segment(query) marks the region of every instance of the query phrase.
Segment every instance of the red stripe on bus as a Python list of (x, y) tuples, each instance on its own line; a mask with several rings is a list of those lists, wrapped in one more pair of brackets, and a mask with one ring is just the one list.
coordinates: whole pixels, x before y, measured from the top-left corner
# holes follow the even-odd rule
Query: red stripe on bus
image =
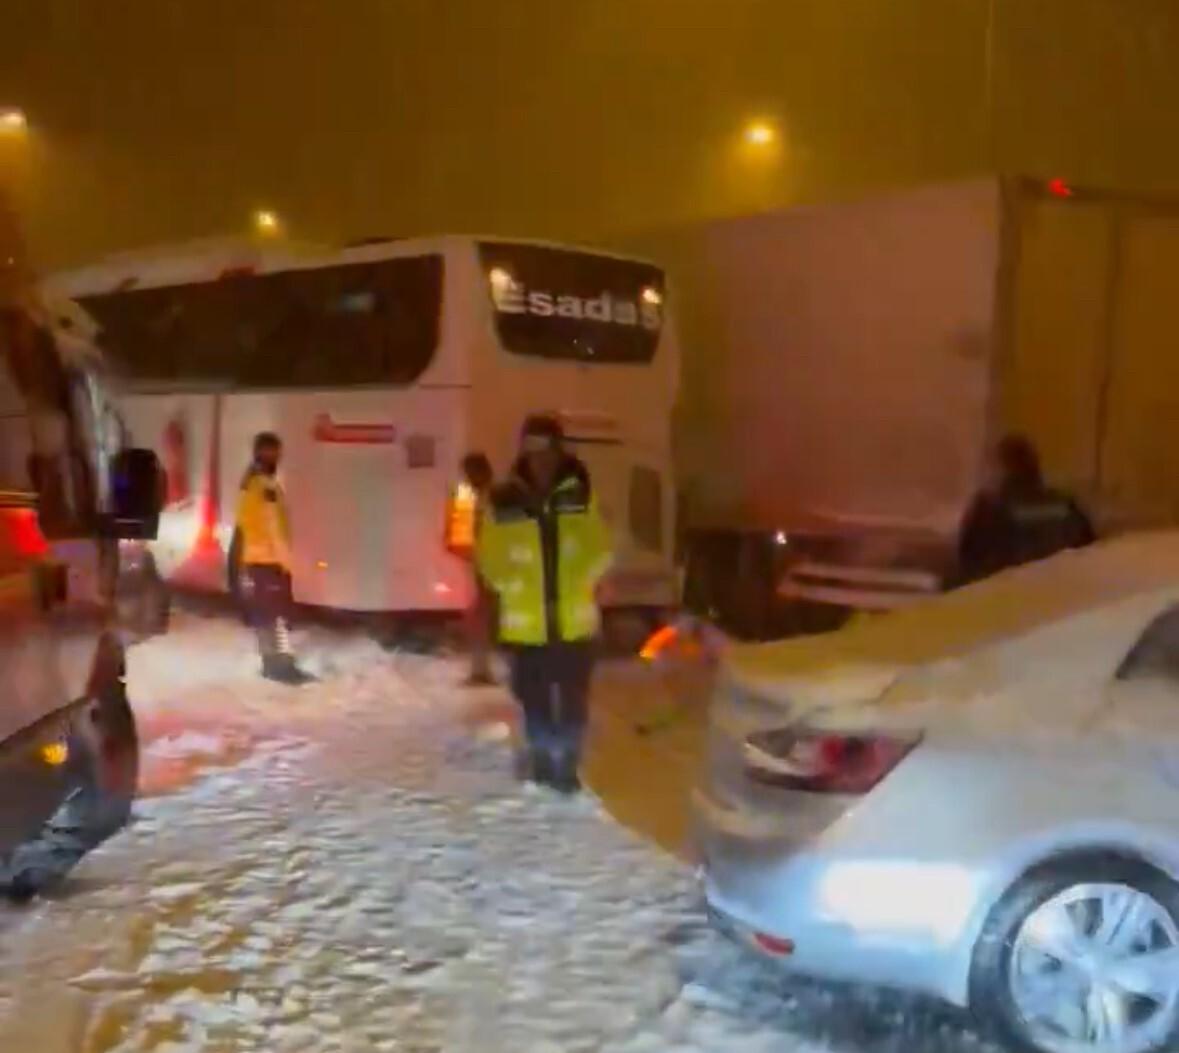
[(313, 439), (319, 442), (341, 444), (393, 444), (397, 437), (397, 428), (391, 424), (335, 423), (328, 414), (322, 414), (316, 417), (313, 428)]

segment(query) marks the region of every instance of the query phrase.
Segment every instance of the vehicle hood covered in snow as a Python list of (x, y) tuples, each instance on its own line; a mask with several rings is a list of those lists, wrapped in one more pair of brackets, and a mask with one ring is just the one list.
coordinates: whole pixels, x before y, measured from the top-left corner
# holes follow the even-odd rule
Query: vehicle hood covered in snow
[(1131, 535), (1006, 572), (989, 580), (889, 614), (857, 622), (836, 633), (770, 644), (735, 647), (730, 653), (727, 675), (739, 687), (795, 708), (836, 707), (876, 701), (910, 703), (996, 696), (1034, 678), (1051, 683), (1055, 691), (1104, 688), (1151, 619), (1179, 600), (1179, 532)]

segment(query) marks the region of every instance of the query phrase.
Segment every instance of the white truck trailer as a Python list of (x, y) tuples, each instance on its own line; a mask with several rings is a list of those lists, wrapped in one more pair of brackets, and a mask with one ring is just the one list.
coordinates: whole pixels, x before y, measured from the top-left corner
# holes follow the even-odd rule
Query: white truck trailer
[(725, 220), (651, 234), (633, 242), (666, 266), (679, 317), (684, 366), (676, 452), (690, 559), (688, 587), (705, 606), (729, 607), (728, 620), (751, 634), (765, 634), (782, 599), (809, 598), (856, 607), (887, 607), (938, 586), (950, 569), (958, 522), (976, 485), (987, 444), (1004, 430), (1024, 431), (1039, 445), (1050, 480), (1077, 493), (1105, 531), (1179, 520), (1179, 342), (1172, 319), (1179, 304), (1179, 203), (1111, 194), (1054, 180), (982, 179), (902, 191), (863, 200)]

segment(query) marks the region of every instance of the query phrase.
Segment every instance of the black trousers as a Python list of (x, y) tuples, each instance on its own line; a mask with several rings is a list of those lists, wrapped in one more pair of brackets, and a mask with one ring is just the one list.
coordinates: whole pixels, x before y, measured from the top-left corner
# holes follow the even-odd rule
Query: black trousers
[(282, 566), (268, 564), (247, 564), (244, 569), (243, 596), (249, 620), (257, 635), (260, 654), (265, 659), (292, 653), (289, 635), (293, 601), (291, 577)]
[(535, 751), (545, 751), (555, 758), (558, 754), (575, 762), (580, 758), (588, 712), (588, 698), (594, 663), (593, 645), (587, 642), (516, 648), (512, 655), (511, 688), (523, 711), (528, 746)]

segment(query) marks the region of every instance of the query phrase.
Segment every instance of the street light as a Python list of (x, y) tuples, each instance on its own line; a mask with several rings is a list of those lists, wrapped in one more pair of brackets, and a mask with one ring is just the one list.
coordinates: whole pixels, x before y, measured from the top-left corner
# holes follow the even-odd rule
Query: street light
[(744, 133), (745, 140), (750, 146), (761, 147), (769, 146), (777, 140), (777, 130), (772, 124), (763, 120), (756, 120), (747, 123)]
[(24, 111), (18, 108), (9, 107), (0, 109), (0, 133), (7, 135), (22, 135), (28, 130), (28, 119)]
[(281, 227), (281, 222), (277, 213), (269, 209), (260, 209), (255, 211), (253, 218), (254, 228), (261, 235), (273, 235), (278, 233)]

